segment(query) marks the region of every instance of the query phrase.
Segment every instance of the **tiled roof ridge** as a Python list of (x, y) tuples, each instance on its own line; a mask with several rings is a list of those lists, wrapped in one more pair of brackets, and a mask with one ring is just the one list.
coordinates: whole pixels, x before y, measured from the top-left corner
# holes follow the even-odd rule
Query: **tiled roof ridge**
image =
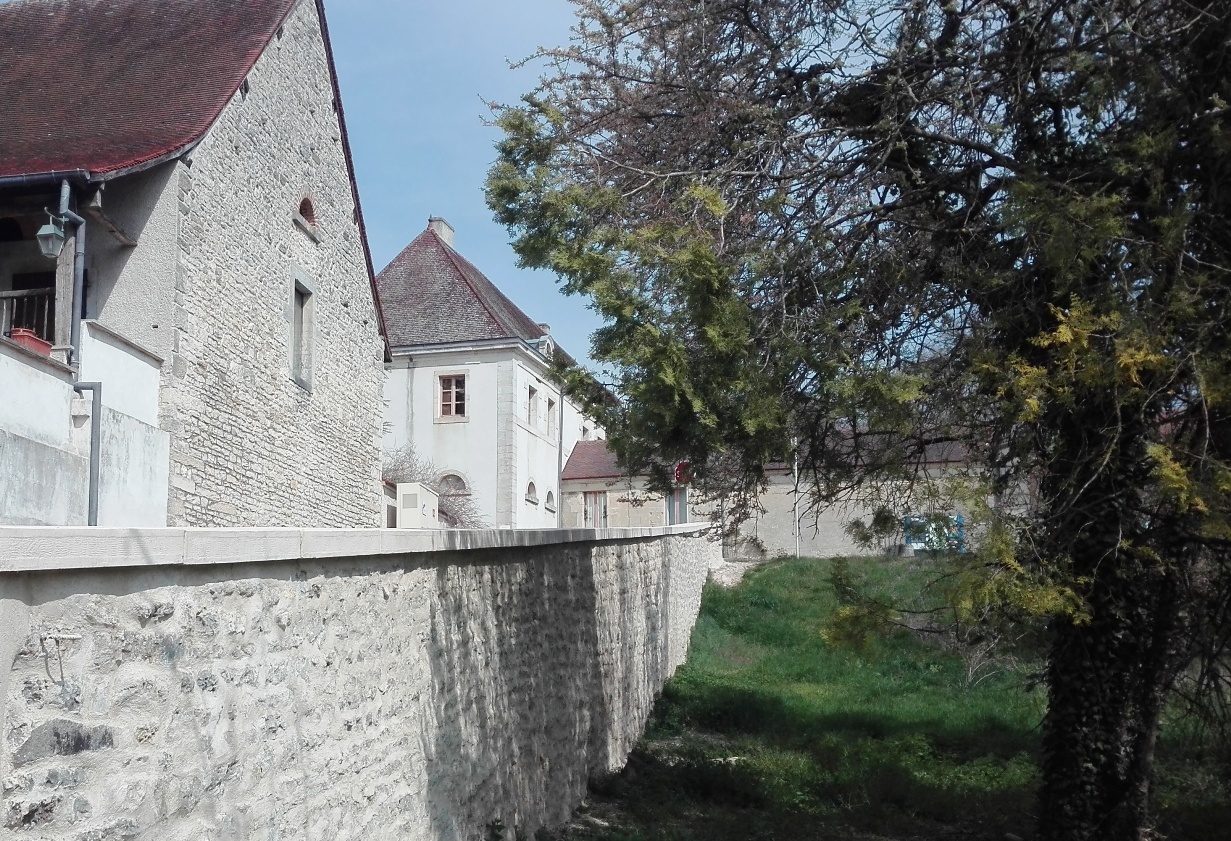
[[(530, 338), (521, 335), (522, 331), (503, 314), (497, 311), (489, 304), (488, 295), (492, 294), (511, 312), (522, 317), (528, 325), (532, 325), (535, 329), (531, 331), (534, 339), (541, 338), (544, 334), (539, 324), (513, 301), (481, 270), (452, 247), (443, 241), (435, 231), (430, 231), (440, 243), (466, 283), (486, 312), (512, 336), (529, 342)], [(488, 288), (486, 291), (477, 288), (471, 278), (467, 267), (484, 280)]]
[(480, 270), (464, 258), (443, 240), (436, 231), (429, 228), (427, 231), (444, 250), (446, 255), (463, 281), (471, 291), (477, 301), (493, 320), (494, 322), (508, 332), (511, 337), (521, 338), (514, 327), (492, 309), (489, 305), (485, 297), (472, 283), (464, 264), (469, 264), (477, 273), (482, 274)]

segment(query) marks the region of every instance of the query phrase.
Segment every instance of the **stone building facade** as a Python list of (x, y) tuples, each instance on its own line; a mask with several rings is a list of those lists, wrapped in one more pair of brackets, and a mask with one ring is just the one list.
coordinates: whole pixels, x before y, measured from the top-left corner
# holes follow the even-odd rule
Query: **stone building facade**
[[(170, 364), (163, 367), (162, 416), (172, 437), (169, 519), (172, 524), (350, 526), (379, 524), (382, 505), (378, 496), (383, 346), (338, 112), (338, 104), (317, 3), (300, 0), (192, 156), (174, 166), (180, 223)], [(308, 309), (302, 360), (292, 360), (298, 289), (301, 309)]]

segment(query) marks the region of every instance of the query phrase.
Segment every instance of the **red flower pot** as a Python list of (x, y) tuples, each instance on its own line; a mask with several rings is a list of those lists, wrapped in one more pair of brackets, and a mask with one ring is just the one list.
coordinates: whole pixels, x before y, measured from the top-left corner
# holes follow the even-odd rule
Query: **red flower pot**
[(13, 342), (44, 356), (51, 356), (52, 344), (40, 338), (33, 329), (26, 328), (13, 328), (9, 336)]

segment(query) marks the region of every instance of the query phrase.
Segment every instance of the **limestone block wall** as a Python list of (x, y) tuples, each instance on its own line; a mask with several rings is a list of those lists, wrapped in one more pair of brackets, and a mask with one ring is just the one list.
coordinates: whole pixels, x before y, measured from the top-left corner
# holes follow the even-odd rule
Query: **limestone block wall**
[(654, 696), (684, 657), (708, 567), (717, 561), (718, 545), (681, 527), (673, 530), (400, 533), (395, 531), (203, 530), (96, 531), (23, 529), (0, 535), (0, 663), (0, 756), (0, 836), (34, 839), (286, 839), (477, 839), (493, 819), (527, 832), (564, 821), (583, 795), (588, 777), (620, 767), (645, 724)]
[[(171, 182), (178, 195), (179, 233), (169, 364), (163, 366), (161, 424), (172, 435), (169, 525), (373, 527), (381, 523), (379, 482), (383, 348), (341, 130), (316, 3), (300, 0), (253, 68), (245, 82)], [(294, 370), (296, 283), (311, 296), (304, 317), (303, 376)], [(311, 200), (314, 219), (295, 220), (304, 198)]]

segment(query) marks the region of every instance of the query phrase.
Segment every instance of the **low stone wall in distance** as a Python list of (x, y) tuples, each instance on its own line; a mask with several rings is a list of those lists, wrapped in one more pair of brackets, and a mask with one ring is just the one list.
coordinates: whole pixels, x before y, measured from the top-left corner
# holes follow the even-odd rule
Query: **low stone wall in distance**
[(583, 796), (588, 778), (620, 767), (640, 734), (657, 693), (685, 656), (708, 568), (718, 562), (718, 545), (687, 527), (652, 530), (409, 533), (392, 531), (0, 529), (0, 663), (0, 753), (3, 837), (89, 841), (116, 839), (244, 840), (477, 839), (494, 819), (527, 832), (565, 821)]

